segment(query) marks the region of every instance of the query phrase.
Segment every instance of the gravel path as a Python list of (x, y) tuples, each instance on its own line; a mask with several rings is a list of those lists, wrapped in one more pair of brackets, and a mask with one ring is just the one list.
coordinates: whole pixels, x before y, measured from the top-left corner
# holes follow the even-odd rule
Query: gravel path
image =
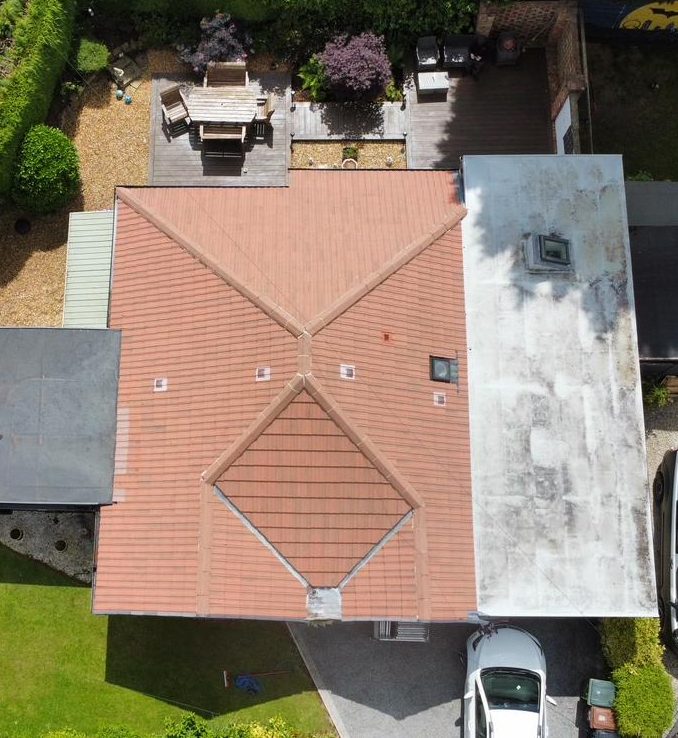
[(3, 209), (0, 215), (0, 326), (60, 326), (62, 318), (69, 211), (103, 209), (112, 207), (115, 185), (147, 184), (150, 120), (151, 78), (154, 73), (184, 71), (186, 67), (177, 61), (175, 51), (148, 51), (148, 64), (138, 88), (131, 92), (134, 101), (129, 106), (115, 99), (115, 85), (102, 74), (88, 85), (77, 105), (65, 112), (63, 129), (73, 140), (80, 156), (82, 183), (81, 195), (59, 213), (44, 217), (30, 217), (33, 229), (24, 237), (15, 233), (13, 225), (17, 217), (27, 215), (12, 207)]
[(404, 144), (391, 142), (373, 142), (335, 141), (333, 142), (303, 142), (295, 143), (292, 148), (291, 168), (341, 168), (343, 147), (348, 146), (355, 146), (358, 150), (358, 169), (406, 169), (406, 152)]

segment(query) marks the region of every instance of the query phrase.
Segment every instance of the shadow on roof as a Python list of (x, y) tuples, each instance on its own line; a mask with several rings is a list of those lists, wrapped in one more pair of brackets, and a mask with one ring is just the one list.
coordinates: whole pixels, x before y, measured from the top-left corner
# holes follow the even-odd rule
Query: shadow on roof
[[(207, 620), (171, 617), (121, 616), (108, 617), (106, 681), (191, 710), (207, 718), (235, 712), (239, 709), (294, 695), (313, 692), (314, 687), (284, 623), (262, 621)], [(231, 675), (283, 671), (278, 675), (257, 677), (264, 689), (254, 697), (232, 686), (224, 688), (224, 669)]]

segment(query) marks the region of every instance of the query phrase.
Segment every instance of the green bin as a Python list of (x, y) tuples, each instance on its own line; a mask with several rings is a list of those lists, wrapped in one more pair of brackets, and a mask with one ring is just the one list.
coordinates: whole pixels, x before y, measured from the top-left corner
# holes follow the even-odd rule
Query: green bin
[(583, 698), (588, 706), (595, 706), (609, 708), (613, 707), (616, 694), (616, 689), (614, 683), (607, 681), (593, 678), (588, 680), (585, 687)]

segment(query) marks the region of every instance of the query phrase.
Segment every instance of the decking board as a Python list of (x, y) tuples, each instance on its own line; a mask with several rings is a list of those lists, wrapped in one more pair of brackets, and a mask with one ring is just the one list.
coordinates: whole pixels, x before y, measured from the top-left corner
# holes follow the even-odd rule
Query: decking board
[(155, 186), (286, 186), (288, 182), (288, 171), (290, 84), (289, 75), (277, 72), (270, 72), (260, 75), (250, 75), (250, 82), (259, 94), (274, 94), (276, 108), (271, 120), (272, 126), (265, 138), (247, 142), (243, 168), (226, 160), (201, 158), (201, 142), (194, 126), (169, 138), (163, 129), (159, 95), (160, 89), (174, 83), (189, 82), (187, 78), (160, 76), (154, 77), (151, 115), (151, 144), (148, 183)]

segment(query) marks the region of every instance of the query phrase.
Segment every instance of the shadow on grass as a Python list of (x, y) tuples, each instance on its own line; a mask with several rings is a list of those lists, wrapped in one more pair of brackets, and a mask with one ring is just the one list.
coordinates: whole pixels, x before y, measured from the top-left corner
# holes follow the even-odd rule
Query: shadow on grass
[[(106, 681), (193, 711), (207, 718), (225, 714), (243, 708), (315, 689), (284, 624), (258, 621), (206, 620), (170, 617), (109, 616), (106, 665)], [(282, 674), (258, 677), (263, 689), (258, 695), (250, 695), (232, 686), (226, 689), (224, 685), (224, 669), (233, 677), (240, 673), (255, 674), (282, 670)]]
[(0, 544), (0, 584), (19, 584), (70, 587), (86, 587), (89, 586), (52, 569), (46, 565), (28, 558)]

